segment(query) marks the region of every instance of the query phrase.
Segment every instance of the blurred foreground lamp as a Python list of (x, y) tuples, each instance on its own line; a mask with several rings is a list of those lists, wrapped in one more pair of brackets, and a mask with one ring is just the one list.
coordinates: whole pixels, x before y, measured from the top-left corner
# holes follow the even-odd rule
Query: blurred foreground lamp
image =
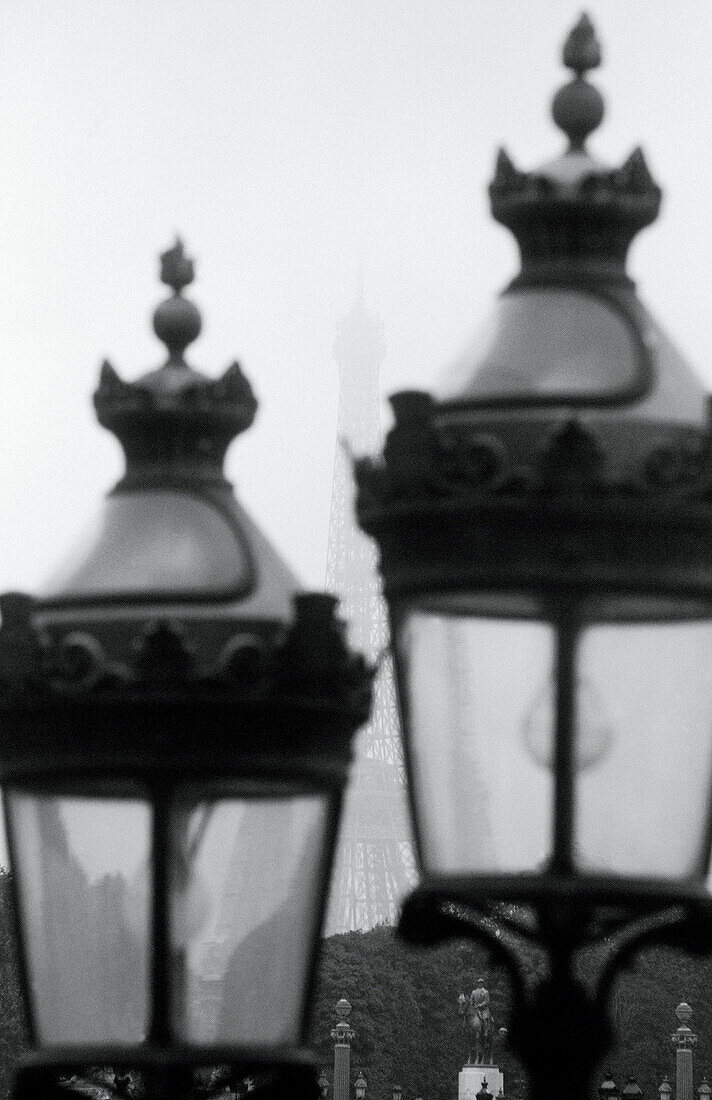
[(0, 600), (0, 759), (35, 1046), (28, 1066), (62, 1068), (108, 1062), (160, 1073), (223, 1062), (247, 1073), (290, 1071), (290, 1089), (313, 1077), (303, 1045), (308, 997), (352, 735), (369, 714), (371, 671), (347, 648), (331, 595), (298, 593), (295, 578), (237, 502), (221, 471), (226, 447), (253, 420), (257, 402), (237, 363), (215, 381), (190, 368), (182, 353), (200, 332), (200, 314), (182, 294), (194, 272), (179, 243), (162, 256), (162, 278), (174, 291), (154, 314), (154, 329), (169, 350), (165, 365), (127, 384), (105, 363), (94, 401), (100, 423), (118, 436), (126, 455), (126, 474), (109, 496), (99, 523), (37, 601), (11, 593)]
[[(706, 910), (712, 798), (712, 442), (703, 387), (638, 298), (624, 267), (629, 243), (657, 214), (661, 196), (639, 149), (614, 171), (593, 159), (584, 142), (603, 117), (603, 100), (586, 75), (601, 59), (591, 22), (583, 15), (566, 42), (563, 59), (574, 75), (553, 99), (553, 118), (569, 139), (566, 152), (534, 172), (519, 171), (501, 151), (490, 193), (493, 216), (515, 234), (522, 270), (500, 297), (490, 322), (447, 373), (437, 395), (405, 391), (392, 397), (395, 422), (381, 459), (357, 463), (359, 522), (377, 540), (392, 628), (418, 848), (426, 880), (405, 906), (401, 928), (410, 939), (431, 940), (461, 928), (458, 904), (483, 915), (498, 901), (528, 906), (526, 921), (500, 910), (500, 920), (548, 948), (553, 973), (530, 1004), (522, 987), (511, 1042), (529, 1063), (535, 1091), (552, 1096), (551, 1059), (568, 1094), (580, 1091), (607, 1039), (602, 1005), (610, 975), (607, 970), (594, 1004), (570, 976), (573, 950), (633, 918), (677, 906), (664, 935), (691, 938), (694, 921)], [(494, 950), (506, 955), (504, 941), (489, 936)]]

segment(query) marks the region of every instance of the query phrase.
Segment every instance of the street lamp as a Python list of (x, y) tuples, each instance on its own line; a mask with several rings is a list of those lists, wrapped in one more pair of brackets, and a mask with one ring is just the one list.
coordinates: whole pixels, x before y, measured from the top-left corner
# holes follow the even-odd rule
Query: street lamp
[[(522, 172), (502, 150), (490, 192), (493, 216), (515, 233), (522, 270), (500, 297), (490, 323), (447, 373), (437, 396), (406, 391), (391, 398), (395, 421), (381, 459), (357, 462), (359, 519), (377, 542), (391, 623), (417, 845), (425, 880), (405, 904), (400, 931), (414, 942), (471, 932), (509, 965), (516, 988), (510, 1041), (528, 1066), (535, 1096), (585, 1093), (595, 1063), (609, 1042), (605, 1003), (615, 969), (642, 941), (673, 941), (704, 949), (712, 943), (707, 890), (712, 814), (712, 676), (712, 442), (703, 387), (637, 297), (624, 265), (630, 241), (657, 216), (661, 196), (639, 149), (613, 171), (590, 156), (585, 141), (604, 115), (602, 97), (585, 75), (600, 62), (600, 49), (590, 22), (584, 15), (566, 41), (563, 60), (574, 76), (553, 100), (553, 118), (569, 139), (567, 151), (535, 172)], [(623, 939), (608, 958), (595, 993), (586, 991), (573, 975), (576, 950), (618, 930)], [(503, 927), (539, 942), (549, 954), (550, 976), (529, 993)], [(658, 913), (644, 929), (629, 922)], [(675, 806), (674, 829), (662, 806)]]
[(182, 295), (194, 272), (179, 242), (162, 256), (161, 278), (173, 291), (154, 313), (154, 329), (169, 351), (165, 365), (128, 384), (106, 363), (94, 401), (100, 423), (118, 436), (126, 454), (126, 473), (108, 498), (92, 538), (83, 542), (37, 601), (13, 593), (0, 598), (0, 761), (34, 1047), (22, 1076), (31, 1094), (40, 1074), (90, 1064), (139, 1067), (156, 1077), (155, 1092), (169, 1092), (198, 1065), (229, 1064), (237, 1074), (290, 1073), (290, 1088), (315, 1087), (312, 1063), (304, 1048), (306, 1016), (341, 799), (354, 732), (369, 714), (371, 670), (347, 648), (332, 596), (299, 592), (293, 575), (235, 499), (221, 467), (230, 439), (251, 425), (257, 402), (237, 363), (215, 381), (188, 366), (183, 353), (201, 330), (199, 310)]
[(402, 1085), (398, 1084), (393, 1084), (392, 1089), (392, 1100), (402, 1100), (402, 1094), (403, 1090)]
[(367, 1082), (362, 1071), (360, 1071), (354, 1082), (355, 1100), (364, 1100), (367, 1089)]
[(599, 1100), (619, 1100), (620, 1096), (620, 1090), (613, 1079), (610, 1071), (606, 1071), (604, 1079), (598, 1087), (598, 1092)]
[(643, 1095), (643, 1091), (637, 1082), (635, 1076), (630, 1076), (626, 1084), (621, 1091), (621, 1096), (625, 1098), (625, 1100), (642, 1100)]

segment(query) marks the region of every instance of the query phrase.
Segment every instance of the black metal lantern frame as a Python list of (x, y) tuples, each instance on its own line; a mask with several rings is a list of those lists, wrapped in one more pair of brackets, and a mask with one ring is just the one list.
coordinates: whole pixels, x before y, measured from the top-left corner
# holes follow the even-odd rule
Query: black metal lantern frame
[[(483, 360), (459, 365), (438, 398), (412, 390), (392, 397), (394, 423), (381, 458), (356, 461), (359, 522), (378, 544), (385, 595), (389, 605), (415, 830), (425, 879), (404, 905), (399, 931), (413, 943), (429, 943), (465, 934), (482, 940), (513, 977), (515, 1000), (510, 1043), (528, 1066), (535, 1096), (585, 1094), (595, 1062), (611, 1042), (605, 1006), (615, 974), (646, 944), (666, 943), (705, 953), (712, 948), (712, 906), (706, 885), (712, 842), (712, 773), (699, 761), (700, 815), (679, 866), (648, 872), (622, 860), (585, 859), (578, 849), (576, 813), (581, 774), (579, 657), (588, 628), (712, 621), (712, 436), (704, 396), (637, 298), (624, 262), (633, 235), (657, 215), (661, 195), (638, 149), (619, 170), (604, 170), (585, 150), (585, 138), (602, 120), (602, 98), (584, 76), (601, 58), (591, 23), (584, 15), (567, 40), (563, 58), (575, 76), (554, 100), (554, 119), (570, 139), (567, 153), (538, 172), (521, 173), (501, 151), (490, 193), (494, 217), (515, 232), (523, 270), (500, 298), (498, 326)], [(550, 845), (540, 862), (500, 870), (487, 864), (477, 832), (478, 792), (475, 781), (460, 818), (474, 845), (471, 853), (435, 835), (449, 806), (435, 805), (430, 771), (440, 767), (452, 695), (434, 703), (437, 658), (427, 629), (436, 622), (541, 623), (551, 641), (552, 696), (546, 712), (552, 735), (536, 762), (551, 774)], [(532, 991), (527, 987), (514, 944), (517, 936), (536, 943), (546, 951), (550, 974)], [(608, 943), (595, 990), (585, 990), (575, 975), (576, 952), (602, 939)], [(501, 673), (501, 695), (515, 685), (518, 665)], [(443, 680), (453, 676), (454, 655), (441, 659)], [(455, 797), (442, 778), (438, 793), (444, 804)], [(419, 652), (412, 641), (413, 621), (422, 632)]]
[[(20, 1066), (17, 1095), (49, 1094), (52, 1077), (98, 1064), (145, 1071), (153, 1095), (177, 1095), (200, 1066), (228, 1065), (235, 1078), (258, 1074), (265, 1092), (316, 1094), (315, 1062), (304, 1046), (309, 1002), (342, 795), (348, 772), (353, 734), (369, 715), (373, 670), (348, 648), (332, 595), (293, 592), (291, 576), (239, 506), (221, 470), (229, 439), (251, 423), (257, 404), (238, 366), (215, 382), (188, 368), (182, 353), (200, 329), (199, 314), (180, 292), (193, 276), (180, 244), (163, 256), (163, 277), (175, 294), (157, 310), (153, 325), (170, 350), (166, 365), (135, 383), (123, 383), (106, 363), (95, 400), (101, 422), (118, 434), (127, 456), (127, 473), (109, 498), (100, 533), (41, 600), (13, 593), (0, 598), (0, 765), (19, 918), (22, 967), (30, 1009), (31, 1050)], [(295, 1005), (294, 1041), (267, 1035), (261, 1041), (257, 1024), (216, 1043), (188, 1033), (180, 1024), (186, 959), (174, 932), (188, 849), (195, 850), (220, 799), (287, 801), (294, 798), (315, 799), (324, 810), (313, 836), (306, 834), (305, 927), (294, 942), (304, 945), (299, 978), (287, 972), (282, 978)], [(41, 910), (41, 875), (62, 903), (67, 935), (72, 927), (72, 883), (82, 883), (66, 850), (56, 806), (75, 798), (142, 803), (150, 820), (149, 853), (139, 904), (146, 909), (146, 1028), (140, 1038), (81, 1042), (82, 1025), (57, 1029), (47, 1013), (69, 1011), (46, 948), (52, 914)], [(258, 832), (251, 840), (253, 869), (269, 858)], [(262, 960), (262, 981), (279, 982), (277, 958)], [(261, 886), (248, 872), (240, 885), (247, 897)], [(171, 540), (181, 542), (174, 569)], [(67, 881), (57, 887), (58, 862)]]
[[(166, 934), (169, 926), (167, 870), (173, 853), (170, 826), (188, 779), (193, 798), (203, 789), (213, 798), (223, 793), (240, 795), (322, 791), (328, 796), (328, 846), (323, 851), (315, 913), (323, 913), (342, 793), (347, 777), (351, 735), (368, 714), (368, 675), (343, 645), (341, 630), (332, 631), (330, 658), (325, 662), (324, 632), (334, 623), (332, 598), (299, 596), (294, 624), (279, 644), (263, 652), (265, 668), (247, 675), (228, 660), (213, 668), (196, 668), (181, 637), (165, 624), (138, 638), (133, 662), (121, 668), (99, 659), (99, 642), (89, 634), (45, 644), (31, 621), (32, 604), (16, 595), (0, 599), (3, 621), (0, 644), (4, 659), (2, 784), (7, 796), (18, 792), (50, 796), (103, 795), (115, 798), (143, 796), (152, 809), (152, 909), (151, 1018), (149, 1034), (140, 1047), (53, 1046), (26, 1058), (25, 1068), (72, 1072), (86, 1065), (105, 1064), (149, 1070), (228, 1064), (245, 1075), (284, 1068), (294, 1086), (302, 1065), (311, 1084), (314, 1061), (302, 1050), (253, 1047), (239, 1050), (233, 1044), (185, 1046), (175, 1043), (169, 999), (173, 953)], [(313, 976), (320, 920), (314, 920), (309, 971)], [(8, 828), (12, 866), (21, 868), (11, 820)], [(311, 668), (307, 665), (310, 647), (316, 659)]]

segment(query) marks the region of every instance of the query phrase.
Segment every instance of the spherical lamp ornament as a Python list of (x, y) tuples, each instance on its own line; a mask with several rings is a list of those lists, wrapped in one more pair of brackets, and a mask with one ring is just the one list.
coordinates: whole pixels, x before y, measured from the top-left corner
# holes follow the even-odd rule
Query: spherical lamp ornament
[(223, 473), (223, 459), (232, 439), (250, 426), (258, 406), (249, 383), (236, 362), (215, 380), (188, 365), (183, 352), (200, 331), (200, 314), (182, 294), (195, 274), (179, 240), (162, 258), (162, 277), (174, 294), (155, 311), (155, 328), (169, 352), (165, 363), (128, 383), (106, 362), (94, 400), (99, 422), (118, 437), (126, 456), (126, 472), (105, 502), (101, 519), (34, 599), (12, 593), (0, 598), (0, 762), (35, 1046), (19, 1078), (27, 1095), (44, 1095), (46, 1075), (97, 1063), (146, 1071), (169, 1093), (173, 1076), (213, 1064), (230, 1065), (234, 1074), (276, 1073), (294, 1095), (314, 1088), (315, 1066), (305, 1044), (308, 1001), (352, 736), (368, 715), (373, 670), (348, 649), (333, 595), (301, 592), (291, 571), (237, 500)]

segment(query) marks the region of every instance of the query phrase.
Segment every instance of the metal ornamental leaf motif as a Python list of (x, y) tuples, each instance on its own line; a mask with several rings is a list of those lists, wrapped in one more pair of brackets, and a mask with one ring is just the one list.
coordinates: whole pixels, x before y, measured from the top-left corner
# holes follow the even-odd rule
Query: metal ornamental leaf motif
[(358, 508), (362, 515), (372, 508), (468, 498), (477, 501), (508, 498), (521, 500), (545, 494), (548, 500), (573, 496), (639, 498), (712, 503), (712, 449), (709, 442), (653, 450), (638, 470), (611, 472), (607, 467), (605, 453), (594, 434), (574, 419), (552, 433), (527, 463), (518, 462), (510, 454), (503, 439), (488, 431), (469, 434), (439, 427), (433, 420), (422, 419), (395, 426), (386, 444), (383, 460), (361, 459), (355, 461), (355, 475), (359, 491)]
[(196, 663), (189, 649), (182, 632), (173, 624), (166, 622), (159, 622), (151, 625), (141, 638), (135, 644), (136, 655), (133, 665), (133, 671), (139, 681), (149, 684), (176, 685), (186, 684), (193, 680), (197, 673)]
[(708, 442), (697, 447), (660, 448), (652, 452), (645, 464), (644, 475), (645, 484), (649, 491), (667, 491), (682, 500), (686, 499), (703, 503), (712, 503), (712, 446)]
[[(576, 194), (583, 200), (589, 200), (598, 204), (617, 200), (633, 202), (641, 200), (657, 206), (661, 198), (661, 189), (654, 181), (641, 148), (637, 147), (619, 168), (585, 174), (575, 185), (570, 185), (566, 197), (573, 198)], [(549, 197), (553, 200), (560, 195), (557, 186), (550, 178), (537, 172), (526, 172), (517, 168), (509, 155), (503, 148), (497, 154), (494, 177), (490, 185), (490, 194), (493, 201), (520, 198), (532, 201)]]
[(87, 632), (71, 632), (55, 643), (38, 631), (32, 622), (33, 602), (29, 597), (13, 594), (0, 597), (2, 624), (0, 631), (0, 708), (11, 708), (14, 704), (51, 705), (53, 699), (89, 696), (115, 701), (123, 694), (187, 693), (198, 696), (203, 692), (252, 701), (295, 698), (346, 707), (365, 718), (369, 710), (374, 669), (348, 648), (342, 624), (332, 615), (311, 616), (298, 610), (293, 625), (272, 641), (239, 632), (227, 641), (215, 661), (201, 666), (194, 656), (183, 630), (173, 622), (161, 621), (151, 624), (136, 638), (126, 662), (110, 661), (98, 639)]
[(585, 430), (575, 421), (570, 421), (557, 433), (551, 439), (539, 456), (536, 464), (537, 484), (542, 488), (553, 491), (589, 487), (600, 490), (604, 485), (604, 455), (593, 435)]
[(164, 407), (191, 409), (213, 408), (217, 411), (223, 410), (226, 403), (243, 408), (245, 416), (254, 417), (257, 407), (257, 401), (250, 383), (237, 362), (233, 362), (220, 378), (212, 379), (196, 376), (194, 382), (166, 392), (141, 382), (125, 382), (107, 360), (102, 365), (99, 384), (95, 397), (97, 407), (121, 404), (138, 410)]

